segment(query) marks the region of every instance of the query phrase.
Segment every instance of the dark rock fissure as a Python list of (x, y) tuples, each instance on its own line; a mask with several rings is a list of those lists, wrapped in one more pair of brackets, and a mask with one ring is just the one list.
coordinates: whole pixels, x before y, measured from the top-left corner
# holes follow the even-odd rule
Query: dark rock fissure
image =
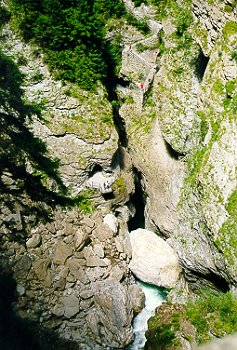
[(96, 174), (98, 172), (102, 172), (103, 170), (102, 166), (98, 164), (93, 164), (93, 165), (88, 175), (89, 177), (89, 178)]
[(174, 160), (179, 160), (181, 156), (182, 157), (184, 156), (184, 154), (180, 153), (173, 149), (171, 145), (165, 140), (163, 141), (165, 141), (165, 145), (168, 152), (171, 158), (176, 159)]
[(145, 197), (141, 182), (142, 177), (140, 172), (135, 168), (133, 170), (134, 172), (135, 190), (134, 194), (130, 197), (130, 201), (135, 208), (136, 210), (135, 215), (130, 219), (128, 223), (128, 227), (129, 231), (131, 231), (140, 228), (145, 228), (145, 217), (144, 213), (145, 207)]
[(121, 117), (119, 113), (119, 107), (117, 104), (112, 106), (113, 108), (113, 118), (115, 127), (117, 131), (119, 137), (119, 141), (121, 146), (126, 148), (128, 145), (128, 140), (126, 131), (126, 127), (125, 122)]
[(194, 70), (197, 77), (200, 82), (201, 82), (205, 72), (207, 66), (209, 61), (209, 57), (204, 55), (204, 54), (201, 48), (200, 47), (199, 53), (194, 63)]
[(113, 113), (113, 117), (114, 125), (118, 134), (119, 138), (119, 142), (121, 146), (126, 148), (128, 144), (128, 140), (126, 131), (126, 127), (125, 122), (121, 117), (119, 113), (120, 104), (119, 101), (118, 96), (116, 92), (116, 88), (118, 84), (122, 85), (121, 84), (122, 81), (124, 85), (125, 84), (127, 83), (122, 79), (117, 78), (113, 75), (111, 77), (109, 85), (107, 86), (108, 98), (112, 106)]
[(195, 271), (190, 271), (185, 273), (185, 278), (190, 284), (191, 288), (195, 290), (195, 289), (204, 284), (207, 287), (214, 287), (218, 290), (225, 293), (229, 291), (229, 283), (223, 278), (217, 275), (211, 271), (207, 274), (203, 274), (199, 272)]

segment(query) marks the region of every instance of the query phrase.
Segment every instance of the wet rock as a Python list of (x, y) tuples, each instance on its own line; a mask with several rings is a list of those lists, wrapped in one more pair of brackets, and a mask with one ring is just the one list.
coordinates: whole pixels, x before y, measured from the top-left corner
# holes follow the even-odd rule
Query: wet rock
[(144, 308), (145, 304), (145, 295), (142, 290), (137, 284), (133, 284), (128, 287), (128, 294), (130, 298), (131, 303), (134, 313), (138, 313)]
[(181, 271), (178, 258), (172, 248), (162, 239), (152, 232), (144, 229), (138, 229), (130, 232), (130, 237), (132, 248), (132, 258), (129, 266), (132, 272), (141, 280), (145, 282), (159, 286), (168, 287), (174, 287), (179, 278)]

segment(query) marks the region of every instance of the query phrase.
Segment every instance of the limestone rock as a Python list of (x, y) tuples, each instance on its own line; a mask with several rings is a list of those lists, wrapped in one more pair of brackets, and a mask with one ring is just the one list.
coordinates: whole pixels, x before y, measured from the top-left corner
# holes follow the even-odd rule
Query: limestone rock
[(57, 316), (55, 317), (60, 317), (64, 315), (64, 307), (62, 303), (58, 304), (56, 304), (51, 311), (53, 315)]
[(73, 295), (69, 295), (62, 298), (61, 299), (62, 305), (63, 303), (64, 312), (63, 312), (65, 317), (68, 318), (70, 318), (76, 315), (79, 311), (79, 301), (78, 297), (77, 297)]
[(56, 245), (56, 247), (54, 257), (53, 259), (55, 264), (59, 265), (64, 264), (67, 258), (72, 255), (72, 248), (68, 245), (66, 244), (62, 241), (58, 241)]
[(41, 258), (43, 259), (39, 259), (33, 262), (33, 268), (36, 275), (39, 280), (43, 284), (48, 287), (51, 285), (52, 281), (51, 273), (49, 268), (51, 264), (51, 260), (48, 258)]
[(94, 253), (100, 258), (104, 258), (105, 253), (104, 252), (103, 246), (100, 244), (95, 244), (93, 248)]
[(131, 342), (132, 338), (132, 330), (131, 326), (132, 316), (132, 309), (125, 289), (119, 282), (113, 281), (104, 281), (95, 283), (94, 288), (94, 299), (95, 307), (94, 312), (90, 314), (87, 321), (90, 328), (97, 342), (105, 347), (108, 346), (111, 348), (123, 348)]
[(89, 234), (89, 233), (80, 229), (81, 230), (78, 230), (75, 234), (75, 245), (78, 250), (81, 250), (84, 246), (85, 245), (87, 240), (88, 240)]
[(116, 280), (117, 281), (121, 281), (121, 280), (123, 277), (125, 273), (124, 269), (121, 269), (119, 265), (115, 265), (111, 270), (109, 274), (108, 279)]
[(37, 234), (33, 234), (32, 237), (27, 240), (26, 244), (27, 248), (35, 248), (40, 245), (41, 241), (41, 235), (36, 233)]
[(66, 279), (64, 278), (60, 278), (55, 284), (55, 289), (62, 290), (64, 290), (66, 283)]
[(140, 287), (136, 284), (135, 284), (128, 286), (128, 294), (130, 297), (131, 302), (134, 313), (138, 313), (139, 312), (144, 308), (145, 304), (145, 296), (143, 292)]
[(100, 267), (104, 267), (108, 266), (108, 263), (103, 259), (98, 258), (100, 257), (94, 256), (89, 256), (87, 260), (87, 266), (90, 267), (95, 267), (99, 266)]
[(101, 224), (94, 229), (96, 230), (93, 230), (93, 236), (97, 238), (102, 242), (113, 237), (113, 232), (109, 226), (105, 224)]
[(118, 229), (118, 221), (116, 217), (114, 217), (116, 216), (112, 214), (108, 214), (104, 217), (103, 222), (107, 225), (108, 225), (113, 232), (114, 233), (116, 234)]
[(31, 267), (32, 263), (31, 258), (29, 256), (25, 255), (26, 256), (23, 256), (16, 261), (15, 268), (14, 268), (16, 276), (21, 279), (25, 279), (26, 278), (29, 271)]
[(236, 333), (234, 334), (225, 336), (223, 339), (217, 339), (209, 343), (196, 347), (195, 346), (195, 350), (236, 350), (237, 340), (237, 335)]
[(179, 278), (181, 270), (178, 258), (173, 249), (161, 238), (152, 232), (144, 229), (138, 229), (130, 232), (130, 237), (132, 248), (132, 258), (129, 266), (132, 272), (141, 280), (145, 282), (159, 286), (168, 287), (174, 287)]

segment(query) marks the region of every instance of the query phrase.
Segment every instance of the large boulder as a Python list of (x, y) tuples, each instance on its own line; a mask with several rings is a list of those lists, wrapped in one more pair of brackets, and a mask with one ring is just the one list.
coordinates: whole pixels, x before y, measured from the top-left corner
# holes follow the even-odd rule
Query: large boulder
[(174, 287), (179, 278), (181, 270), (178, 258), (174, 251), (166, 242), (166, 241), (159, 237), (154, 233), (145, 229), (138, 229), (130, 232), (130, 237), (132, 248), (132, 258), (129, 267), (136, 277), (145, 282), (159, 286), (168, 287)]

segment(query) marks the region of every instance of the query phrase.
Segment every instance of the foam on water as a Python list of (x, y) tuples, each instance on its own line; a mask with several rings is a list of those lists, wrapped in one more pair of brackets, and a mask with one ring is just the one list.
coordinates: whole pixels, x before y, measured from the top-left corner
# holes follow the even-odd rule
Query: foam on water
[(156, 286), (138, 281), (136, 282), (143, 291), (145, 295), (145, 306), (143, 310), (135, 317), (133, 323), (134, 337), (134, 341), (126, 350), (134, 350), (143, 349), (146, 341), (145, 334), (147, 327), (147, 322), (149, 318), (155, 314), (156, 307), (160, 305), (165, 299), (164, 295), (161, 290), (161, 289)]

